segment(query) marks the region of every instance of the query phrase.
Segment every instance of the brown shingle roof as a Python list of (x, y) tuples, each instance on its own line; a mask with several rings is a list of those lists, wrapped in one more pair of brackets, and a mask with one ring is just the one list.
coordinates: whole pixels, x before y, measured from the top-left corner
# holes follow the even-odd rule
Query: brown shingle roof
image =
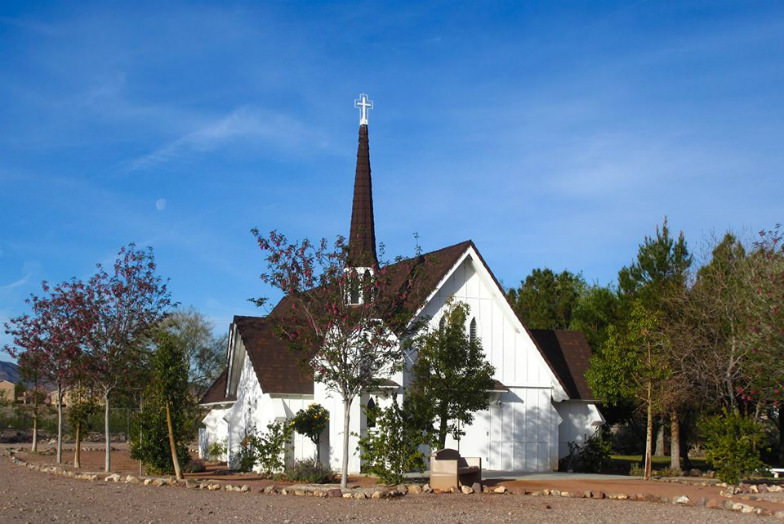
[(290, 349), (287, 343), (276, 335), (272, 321), (265, 317), (235, 316), (234, 321), (261, 386), (262, 390), (266, 393), (313, 394), (313, 373), (307, 366), (307, 356)]
[(226, 402), (231, 402), (236, 400), (236, 396), (225, 396), (228, 371), (229, 370), (225, 369), (202, 396), (198, 404), (206, 404)]
[(529, 330), (529, 331), (543, 355), (559, 379), (571, 399), (596, 400), (585, 378), (585, 373), (590, 366), (591, 350), (584, 333), (578, 331), (556, 330), (538, 330)]

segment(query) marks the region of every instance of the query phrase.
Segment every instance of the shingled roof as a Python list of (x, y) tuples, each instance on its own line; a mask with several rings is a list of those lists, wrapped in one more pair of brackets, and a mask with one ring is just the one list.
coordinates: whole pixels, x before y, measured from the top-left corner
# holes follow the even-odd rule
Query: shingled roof
[(198, 404), (208, 404), (228, 402), (232, 402), (236, 400), (236, 396), (226, 396), (226, 386), (228, 373), (228, 369), (225, 369), (202, 396)]
[(570, 399), (589, 400), (595, 400), (593, 393), (585, 378), (585, 374), (590, 365), (591, 350), (585, 335), (579, 331), (555, 330), (543, 330), (535, 329), (529, 331), (535, 342), (559, 379)]
[(235, 316), (234, 321), (247, 353), (262, 389), (266, 393), (313, 394), (313, 374), (306, 365), (307, 356), (291, 350), (286, 342), (277, 336), (271, 319), (265, 317)]

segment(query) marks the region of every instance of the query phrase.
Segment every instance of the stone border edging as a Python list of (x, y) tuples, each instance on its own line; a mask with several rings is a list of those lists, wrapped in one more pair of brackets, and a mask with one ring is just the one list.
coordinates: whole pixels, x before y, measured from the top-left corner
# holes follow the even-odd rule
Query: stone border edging
[[(548, 496), (553, 497), (641, 501), (720, 509), (773, 517), (784, 520), (784, 510), (772, 511), (768, 509), (739, 502), (702, 497), (693, 502), (685, 495), (674, 497), (589, 490), (581, 491), (563, 491), (555, 489), (544, 489), (532, 491), (523, 490), (521, 495), (536, 497)], [(5, 454), (13, 464), (26, 467), (32, 470), (80, 480), (112, 482), (147, 485), (158, 487), (171, 486), (192, 489), (246, 493), (253, 492), (246, 483), (240, 486), (211, 481), (202, 481), (187, 479), (180, 481), (171, 477), (138, 476), (130, 475), (123, 476), (118, 473), (75, 472), (59, 466), (49, 466), (30, 463), (16, 457), (12, 449), (6, 449)], [(323, 485), (301, 484), (278, 486), (273, 484), (260, 489), (256, 493), (270, 495), (274, 494), (300, 496), (310, 496), (320, 498), (373, 499), (393, 498), (410, 494), (445, 493), (460, 493), (469, 495), (477, 492), (476, 486), (461, 486), (460, 490), (441, 491), (431, 489), (429, 485), (403, 484), (388, 487), (356, 488), (344, 490), (334, 485)], [(731, 486), (719, 494), (723, 497), (732, 497), (750, 488), (742, 486)], [(484, 486), (480, 491), (484, 494), (511, 494), (505, 486), (501, 485), (494, 488)], [(739, 495), (743, 499), (754, 501), (755, 497)], [(780, 486), (776, 485), (779, 489), (770, 490), (770, 486), (765, 486), (770, 491), (784, 491)]]

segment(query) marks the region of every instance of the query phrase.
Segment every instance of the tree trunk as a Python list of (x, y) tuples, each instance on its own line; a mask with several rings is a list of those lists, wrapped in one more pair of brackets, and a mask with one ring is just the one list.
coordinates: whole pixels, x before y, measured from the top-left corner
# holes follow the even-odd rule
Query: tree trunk
[(34, 454), (38, 452), (38, 410), (37, 401), (35, 397), (37, 392), (34, 389), (33, 396), (33, 434), (31, 450)]
[(448, 424), (448, 416), (445, 409), (440, 411), (442, 411), (439, 416), (439, 422), (438, 445), (438, 449), (445, 449), (445, 442), (447, 434)]
[(347, 488), (348, 472), (349, 433), (350, 411), (351, 400), (344, 397), (343, 402), (344, 413), (343, 436), (343, 451), (341, 471), (341, 488)]
[(778, 412), (778, 419), (779, 441), (779, 465), (784, 464), (784, 407), (779, 403)]
[(167, 400), (165, 405), (166, 411), (166, 417), (170, 448), (175, 475), (178, 480), (182, 480), (183, 476), (181, 471), (175, 443), (172, 420), (171, 416), (170, 405)]
[(81, 468), (80, 461), (81, 434), (81, 422), (77, 422), (74, 427), (75, 437), (74, 460), (74, 468)]
[(653, 455), (656, 456), (665, 456), (665, 425), (662, 419), (659, 425), (656, 432), (656, 437)]
[(644, 476), (645, 480), (651, 480), (652, 464), (651, 462), (652, 458), (653, 434), (653, 420), (652, 397), (652, 386), (651, 382), (648, 382), (647, 389), (647, 400), (646, 404), (647, 416), (646, 441), (644, 471)]
[(63, 401), (62, 397), (63, 393), (62, 387), (58, 385), (57, 394), (58, 395), (57, 402), (57, 441), (56, 460), (57, 464), (62, 464), (62, 442), (63, 408)]
[(105, 472), (110, 472), (111, 463), (111, 459), (110, 428), (109, 415), (110, 411), (109, 394), (108, 390), (104, 392), (105, 416)]
[(671, 450), (670, 448), (671, 461), (670, 468), (674, 471), (681, 471), (680, 454), (680, 427), (678, 414), (677, 410), (673, 409), (670, 414), (671, 430)]

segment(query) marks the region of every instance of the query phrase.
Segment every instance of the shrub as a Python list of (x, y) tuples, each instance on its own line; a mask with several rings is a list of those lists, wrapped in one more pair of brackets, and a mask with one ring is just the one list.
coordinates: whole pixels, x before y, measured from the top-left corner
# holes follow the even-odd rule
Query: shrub
[(209, 444), (207, 451), (210, 460), (216, 461), (221, 460), (227, 451), (227, 447), (225, 442), (214, 442)]
[(716, 473), (719, 479), (729, 484), (737, 484), (746, 476), (758, 470), (764, 470), (765, 466), (761, 459), (761, 453), (766, 442), (766, 437), (763, 427), (759, 422), (735, 412), (729, 412), (725, 409), (722, 414), (706, 417), (699, 422), (698, 427), (703, 439), (703, 446), (707, 461), (716, 469)]
[(258, 464), (262, 472), (270, 474), (283, 469), (284, 461), (282, 455), (291, 436), (291, 425), (279, 422), (273, 422), (267, 425), (267, 431), (260, 435), (253, 426), (249, 428), (240, 443), (240, 449), (237, 456), (238, 470), (244, 472), (250, 471)]
[(254, 426), (246, 429), (246, 434), (240, 442), (240, 447), (235, 459), (237, 465), (236, 469), (241, 472), (249, 472), (254, 468), (258, 460), (258, 457), (256, 441), (259, 440)]
[(206, 467), (204, 461), (200, 459), (191, 459), (183, 468), (183, 472), (190, 473), (200, 473), (206, 471)]
[(413, 422), (418, 418), (404, 405), (403, 409), (398, 406), (397, 401), (393, 399), (392, 405), (386, 409), (373, 408), (369, 410), (368, 417), (373, 417), (376, 422), (376, 432), (368, 432), (366, 437), (360, 439), (361, 456), (366, 465), (366, 470), (370, 473), (377, 475), (381, 481), (387, 484), (396, 484), (402, 481), (404, 472), (414, 470), (422, 471), (425, 467), (425, 459), (418, 446), (430, 443), (429, 434)]
[(632, 463), (629, 469), (629, 476), (644, 477), (645, 473), (645, 470), (643, 466), (637, 463)]
[(331, 469), (315, 459), (311, 458), (298, 461), (285, 469), (285, 475), (289, 480), (306, 482), (311, 483), (328, 483), (334, 480), (335, 476)]
[(569, 442), (569, 455), (563, 458), (559, 463), (559, 469), (564, 471), (587, 472), (598, 473), (606, 470), (610, 466), (611, 441), (606, 431), (602, 429), (598, 429), (595, 433), (588, 438), (582, 445), (575, 442)]

